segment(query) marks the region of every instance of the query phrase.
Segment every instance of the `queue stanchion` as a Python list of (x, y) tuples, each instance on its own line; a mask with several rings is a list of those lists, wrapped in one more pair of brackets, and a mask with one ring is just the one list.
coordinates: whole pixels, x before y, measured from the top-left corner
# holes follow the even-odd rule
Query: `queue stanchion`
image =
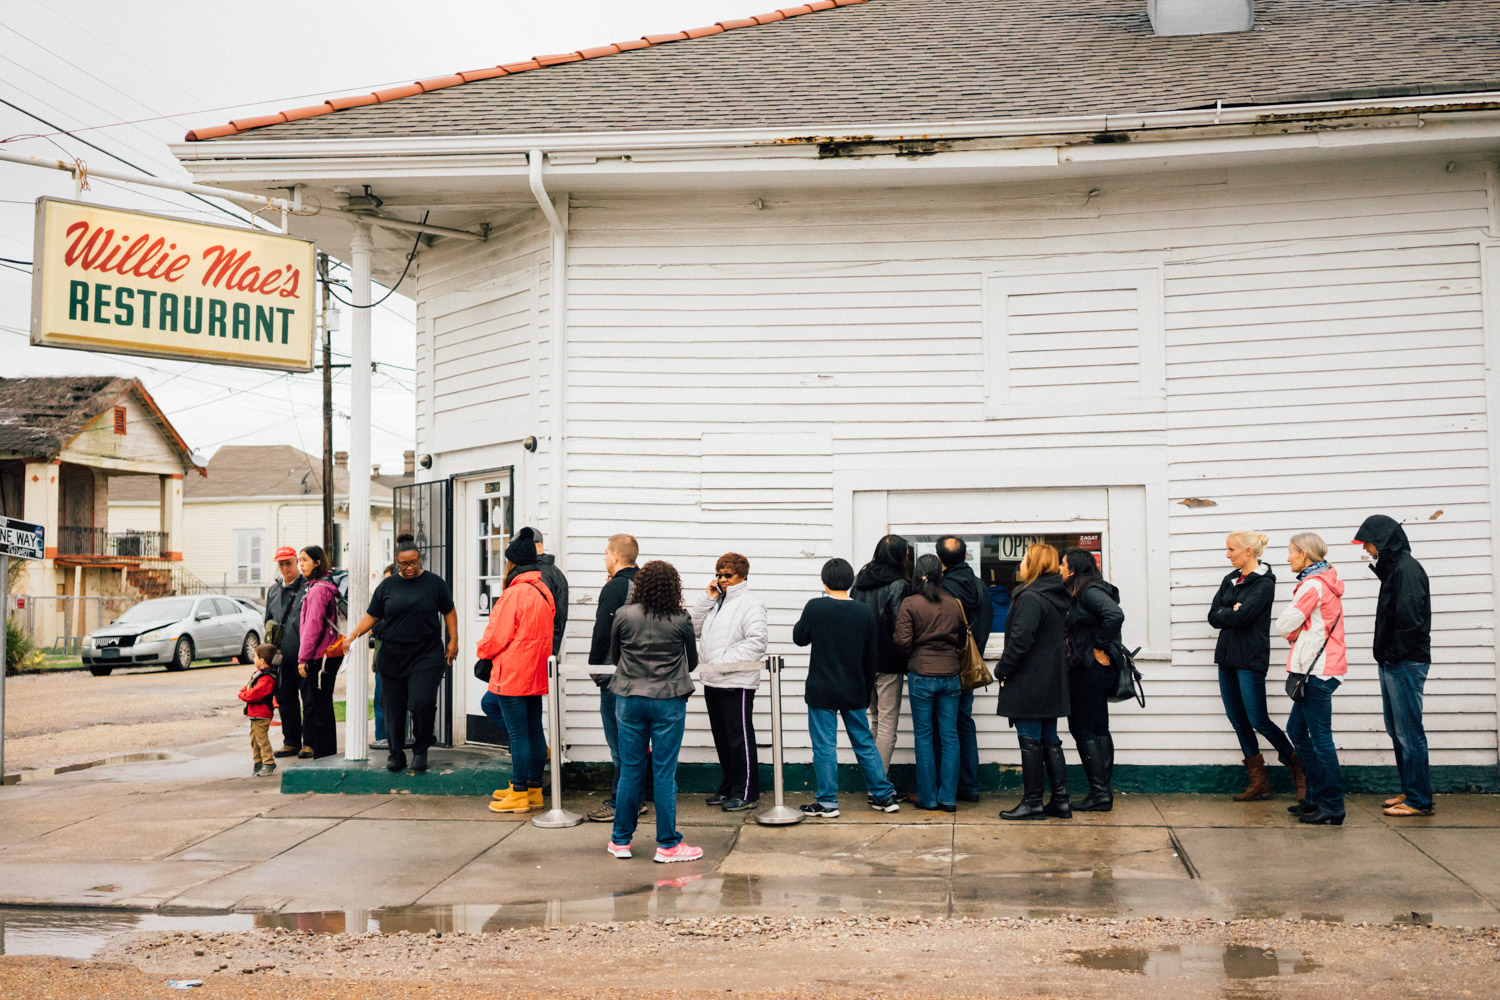
[(801, 811), (786, 807), (783, 768), (783, 754), (781, 692), (781, 676), (785, 658), (773, 655), (768, 657), (766, 662), (771, 675), (770, 689), (772, 712), (772, 741), (774, 793), (774, 805), (756, 814), (754, 819), (761, 825), (779, 826), (800, 823), (805, 817)]
[(550, 762), (551, 770), (551, 808), (532, 818), (532, 824), (537, 827), (547, 829), (575, 827), (583, 822), (582, 815), (562, 809), (562, 767), (563, 744), (561, 700), (562, 694), (559, 658), (553, 656), (548, 659), (549, 703), (549, 733), (551, 748)]

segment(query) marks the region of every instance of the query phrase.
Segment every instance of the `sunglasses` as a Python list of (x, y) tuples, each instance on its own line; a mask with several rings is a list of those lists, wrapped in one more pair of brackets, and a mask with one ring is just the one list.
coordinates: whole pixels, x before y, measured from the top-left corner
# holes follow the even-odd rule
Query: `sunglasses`
[(736, 575), (732, 572), (717, 572), (715, 575), (717, 579), (731, 579)]

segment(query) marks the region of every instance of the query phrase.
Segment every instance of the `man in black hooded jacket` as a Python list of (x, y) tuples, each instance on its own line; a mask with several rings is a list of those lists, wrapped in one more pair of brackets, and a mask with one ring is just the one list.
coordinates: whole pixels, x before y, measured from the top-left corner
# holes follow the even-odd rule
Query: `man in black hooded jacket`
[[(942, 584), (944, 590), (956, 598), (963, 607), (971, 634), (982, 656), (992, 627), (993, 608), (989, 593), (967, 562), (967, 549), (965, 540), (948, 534), (937, 541), (937, 555), (944, 568)], [(972, 715), (975, 691), (966, 690), (961, 693), (958, 712), (959, 776), (957, 790), (960, 801), (979, 802), (977, 731)]]
[(1386, 801), (1384, 813), (1393, 816), (1424, 816), (1433, 814), (1433, 796), (1429, 777), (1428, 746), (1422, 719), (1424, 686), (1430, 667), (1431, 598), (1428, 577), (1420, 563), (1412, 556), (1407, 536), (1399, 523), (1384, 514), (1366, 517), (1354, 539), (1376, 561), (1371, 568), (1380, 580), (1372, 653), (1378, 665), (1385, 725), (1391, 739), (1402, 786), (1401, 794)]
[(850, 592), (851, 598), (870, 607), (876, 616), (879, 662), (868, 717), (882, 761), (888, 775), (895, 744), (907, 659), (894, 644), (895, 618), (902, 602), (911, 592), (910, 584), (912, 557), (909, 542), (900, 535), (886, 535), (878, 542), (872, 560), (862, 567)]

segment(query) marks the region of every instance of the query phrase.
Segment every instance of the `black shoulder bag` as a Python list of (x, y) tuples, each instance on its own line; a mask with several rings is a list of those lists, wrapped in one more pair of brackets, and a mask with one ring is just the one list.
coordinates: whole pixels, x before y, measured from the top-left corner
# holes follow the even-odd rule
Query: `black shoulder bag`
[(1285, 681), (1285, 691), (1288, 697), (1295, 702), (1301, 702), (1306, 700), (1309, 680), (1316, 668), (1331, 638), (1332, 633), (1341, 619), (1341, 613), (1327, 630), (1324, 641), (1306, 673), (1289, 672)]

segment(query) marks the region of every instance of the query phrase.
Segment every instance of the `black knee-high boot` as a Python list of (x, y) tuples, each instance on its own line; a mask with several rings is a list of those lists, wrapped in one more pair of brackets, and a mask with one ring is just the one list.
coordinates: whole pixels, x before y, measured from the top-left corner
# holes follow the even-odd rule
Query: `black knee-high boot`
[(1044, 745), (1043, 753), (1046, 771), (1050, 780), (1051, 796), (1044, 808), (1044, 814), (1058, 818), (1072, 819), (1072, 812), (1067, 784), (1067, 767), (1064, 752), (1061, 744)]
[(1043, 819), (1047, 816), (1043, 806), (1043, 750), (1040, 741), (1020, 736), (1019, 741), (1022, 767), (1023, 789), (1023, 798), (1013, 809), (1000, 812), (1000, 818), (1008, 820), (1022, 820)]
[(1097, 738), (1079, 741), (1077, 747), (1089, 785), (1089, 792), (1084, 798), (1071, 805), (1075, 811), (1110, 811), (1112, 807), (1112, 795), (1106, 771), (1106, 758)]

